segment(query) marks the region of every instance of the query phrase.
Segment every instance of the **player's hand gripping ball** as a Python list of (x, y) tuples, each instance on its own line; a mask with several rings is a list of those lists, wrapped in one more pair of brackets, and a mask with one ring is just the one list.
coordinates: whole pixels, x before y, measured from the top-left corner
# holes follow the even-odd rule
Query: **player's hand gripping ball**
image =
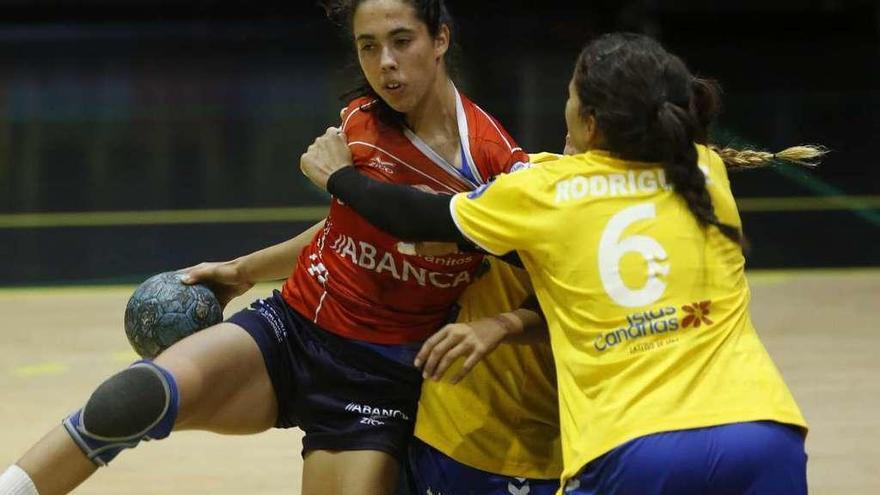
[(151, 277), (139, 286), (132, 295), (126, 307), (124, 322), (126, 334), (131, 345), (140, 356), (151, 359), (176, 342), (192, 334), (222, 321), (222, 308), (214, 294), (204, 285), (185, 285), (181, 280), (182, 274), (175, 272), (166, 272)]

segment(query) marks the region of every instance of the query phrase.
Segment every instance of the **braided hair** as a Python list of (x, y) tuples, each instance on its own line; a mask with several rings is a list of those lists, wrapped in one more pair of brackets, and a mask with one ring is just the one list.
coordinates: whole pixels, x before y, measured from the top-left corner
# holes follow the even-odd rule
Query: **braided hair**
[[(745, 242), (739, 229), (718, 219), (706, 186), (706, 177), (699, 167), (696, 143), (708, 144), (708, 129), (720, 110), (720, 89), (714, 81), (694, 77), (680, 58), (668, 52), (656, 41), (646, 36), (628, 33), (612, 33), (600, 37), (586, 46), (578, 57), (574, 73), (574, 86), (581, 103), (581, 118), (595, 117), (605, 149), (627, 161), (661, 162), (666, 176), (701, 226), (714, 226), (734, 242), (744, 246)], [(800, 146), (775, 154), (757, 151), (713, 148), (729, 168), (752, 168), (769, 164), (776, 160), (785, 160), (810, 165), (826, 152), (820, 147)]]
[(761, 150), (745, 149), (739, 149), (727, 146), (722, 147), (709, 143), (709, 129), (721, 110), (721, 87), (715, 80), (694, 77), (691, 82), (693, 97), (691, 104), (691, 109), (698, 124), (698, 128), (695, 137), (695, 142), (706, 145), (719, 155), (728, 170), (735, 171), (766, 167), (778, 162), (785, 162), (807, 167), (815, 167), (828, 151), (825, 147), (817, 145), (802, 145), (787, 148), (779, 152), (773, 153)]

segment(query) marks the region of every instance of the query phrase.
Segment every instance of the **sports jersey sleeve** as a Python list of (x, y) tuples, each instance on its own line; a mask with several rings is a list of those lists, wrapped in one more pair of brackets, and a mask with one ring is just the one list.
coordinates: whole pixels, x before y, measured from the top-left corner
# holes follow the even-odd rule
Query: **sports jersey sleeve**
[(481, 173), (486, 181), (490, 181), (495, 177), (502, 174), (518, 171), (530, 167), (530, 162), (529, 155), (525, 152), (509, 137), (503, 138), (508, 135), (499, 125), (496, 138), (497, 139), (490, 142), (484, 141), (480, 149), (480, 153), (482, 158), (481, 162), (486, 165), (482, 168)]
[(732, 192), (725, 164), (718, 154), (707, 147), (698, 145), (699, 166), (707, 168), (707, 187), (717, 216), (721, 222), (741, 229), (742, 224)]
[(537, 165), (542, 163), (555, 161), (560, 159), (562, 155), (556, 153), (544, 152), (529, 154), (528, 157), (532, 165)]
[(529, 156), (516, 142), (501, 124), (493, 117), (477, 106), (469, 102), (473, 112), (475, 132), (471, 146), (483, 183), (487, 183), (499, 175), (528, 168), (530, 163)]
[(528, 239), (532, 238), (533, 224), (529, 219), (535, 212), (531, 212), (528, 205), (536, 203), (527, 200), (528, 190), (529, 171), (524, 171), (519, 173), (499, 176), (495, 181), (469, 193), (462, 193), (455, 195), (450, 203), (452, 219), (464, 237), (489, 253), (500, 256), (512, 251), (526, 248)]
[(367, 122), (369, 121), (368, 109), (375, 104), (375, 100), (367, 97), (362, 97), (352, 100), (340, 113), (340, 129), (347, 134), (362, 132)]

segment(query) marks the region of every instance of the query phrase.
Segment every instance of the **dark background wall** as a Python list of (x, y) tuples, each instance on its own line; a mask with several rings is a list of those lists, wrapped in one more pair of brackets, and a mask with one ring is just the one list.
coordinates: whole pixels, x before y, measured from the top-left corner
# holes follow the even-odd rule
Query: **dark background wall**
[[(84, 226), (93, 212), (320, 206), (327, 199), (298, 174), (298, 158), (311, 141), (338, 118), (339, 95), (351, 85), (356, 69), (349, 44), (311, 0), (276, 2), (109, 0), (5, 0), (0, 7), (0, 261), (0, 285), (129, 280), (204, 260), (230, 258), (293, 236), (311, 220), (126, 225), (137, 213), (103, 226)], [(741, 198), (752, 267), (880, 266), (880, 168), (876, 158), (880, 123), (880, 7), (873, 1), (601, 1), (539, 3), (449, 1), (458, 22), (458, 86), (500, 120), (527, 150), (558, 150), (562, 147), (564, 92), (575, 55), (586, 40), (601, 32), (623, 29), (651, 33), (683, 57), (695, 72), (716, 78), (726, 87), (725, 110), (714, 136), (718, 142), (774, 149), (804, 142), (821, 143), (834, 150), (823, 167), (813, 172), (782, 167), (734, 176), (734, 192)], [(845, 207), (829, 208), (815, 197), (852, 196)], [(60, 221), (29, 213), (83, 212)], [(748, 199), (793, 197), (787, 204)]]

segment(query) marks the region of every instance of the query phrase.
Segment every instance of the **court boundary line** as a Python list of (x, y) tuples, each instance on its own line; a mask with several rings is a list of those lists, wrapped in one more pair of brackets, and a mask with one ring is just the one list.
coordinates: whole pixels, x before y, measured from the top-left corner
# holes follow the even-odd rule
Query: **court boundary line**
[(328, 207), (324, 206), (307, 207), (253, 208), (127, 211), (65, 212), (0, 214), (0, 229), (30, 229), (84, 227), (114, 227), (158, 225), (213, 224), (295, 222), (318, 221), (326, 217)]
[[(93, 227), (118, 227), (151, 225), (158, 226), (166, 225), (295, 222), (319, 221), (325, 217), (329, 208), (325, 206), (298, 206), (294, 207), (165, 210), (25, 213), (0, 214), (0, 230)], [(811, 211), (860, 211), (880, 209), (880, 194), (859, 196), (814, 196), (738, 198), (737, 203), (740, 212), (751, 213)]]
[[(127, 283), (114, 282), (107, 284), (102, 284), (98, 282), (84, 282), (80, 284), (73, 282), (60, 285), (54, 285), (50, 283), (39, 285), (7, 286), (0, 286), (0, 297), (11, 297), (23, 295), (42, 295), (54, 293), (80, 293), (84, 295), (96, 293), (120, 291), (124, 290), (131, 291), (137, 286), (139, 282)], [(880, 276), (880, 266), (867, 266), (863, 267), (803, 268), (760, 269), (746, 270), (746, 275), (750, 282), (761, 282), (768, 279), (775, 279), (781, 277), (791, 277), (805, 275), (835, 277), (843, 276), (852, 277), (865, 277)], [(255, 285), (248, 293), (271, 293), (271, 289), (279, 289), (284, 280), (279, 280), (275, 282), (262, 282)]]

